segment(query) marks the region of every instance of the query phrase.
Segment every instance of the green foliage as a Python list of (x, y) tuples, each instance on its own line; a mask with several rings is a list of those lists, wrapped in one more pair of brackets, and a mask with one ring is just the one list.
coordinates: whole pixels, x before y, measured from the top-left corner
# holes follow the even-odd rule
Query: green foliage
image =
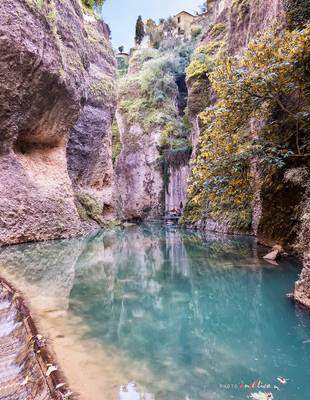
[[(146, 33), (148, 36), (150, 44), (153, 48), (159, 49), (168, 48), (172, 48), (176, 45), (180, 45), (181, 41), (175, 38), (175, 34), (177, 26), (175, 19), (173, 17), (169, 17), (166, 19), (161, 18), (158, 25), (151, 19), (147, 21), (146, 26)], [(197, 37), (200, 32), (196, 32), (196, 34), (192, 37)]]
[(51, 1), (49, 4), (49, 11), (47, 17), (47, 18), (52, 29), (55, 34), (56, 34), (57, 30), (57, 10), (54, 1)]
[(114, 100), (115, 93), (116, 89), (114, 80), (108, 75), (107, 74), (101, 73), (91, 84), (89, 88), (89, 93), (92, 97), (93, 101), (97, 102), (108, 101), (110, 102)]
[(120, 154), (122, 147), (121, 141), (120, 138), (120, 133), (118, 127), (118, 125), (116, 119), (113, 121), (112, 128), (112, 155), (113, 165), (116, 162)]
[(144, 24), (141, 16), (139, 16), (136, 23), (135, 36), (135, 43), (139, 45), (141, 44), (143, 39), (145, 35)]
[(126, 59), (127, 58), (121, 57), (117, 57), (117, 66), (118, 76), (121, 77), (122, 77), (127, 74), (129, 65)]
[(96, 221), (99, 225), (103, 226), (104, 225), (103, 216), (103, 211), (95, 198), (88, 193), (84, 192), (80, 192), (75, 195), (75, 201), (79, 215), (82, 220), (92, 220)]
[(128, 122), (139, 122), (143, 127), (147, 131), (156, 125), (163, 125), (177, 116), (177, 112), (174, 101), (177, 93), (177, 87), (175, 81), (175, 74), (178, 69), (178, 63), (174, 56), (174, 52), (162, 52), (152, 49), (136, 51), (136, 53), (131, 61), (131, 66), (138, 70), (137, 72), (121, 79), (119, 83), (118, 95), (119, 97), (119, 105), (121, 112), (125, 114)]
[(170, 176), (170, 169), (179, 167), (188, 164), (190, 160), (192, 152), (192, 147), (189, 139), (190, 131), (189, 121), (185, 115), (182, 119), (176, 119), (166, 124), (161, 131), (160, 144), (159, 150), (161, 155), (161, 161), (164, 186), (165, 190), (168, 191), (169, 180)]
[(160, 160), (162, 171), (162, 175), (164, 190), (165, 193), (169, 192), (168, 191), (170, 176), (170, 169), (169, 164), (167, 160), (163, 155)]
[(191, 88), (188, 100), (188, 110), (189, 116), (196, 116), (208, 106), (210, 105), (210, 82), (208, 77), (214, 69), (221, 61), (222, 55), (225, 50), (225, 45), (223, 40), (213, 40), (208, 45), (199, 47), (195, 50), (190, 63), (186, 70), (186, 76)]
[(202, 28), (198, 27), (199, 28), (194, 28), (191, 33), (192, 39), (194, 39), (198, 37), (199, 37), (199, 36), (202, 32)]
[(41, 10), (43, 8), (44, 4), (44, 0), (25, 0), (27, 5), (31, 8), (37, 10)]
[(209, 33), (212, 38), (216, 38), (227, 31), (227, 24), (223, 23), (219, 23), (212, 25), (212, 26), (209, 32)]
[(103, 6), (104, 2), (104, 0), (81, 0), (83, 5), (88, 8), (90, 9), (101, 8)]
[(189, 162), (191, 157), (192, 151), (192, 146), (188, 143), (190, 142), (184, 142), (185, 147), (180, 147), (180, 144), (177, 148), (173, 148), (167, 151), (167, 149), (164, 154), (167, 161), (170, 166), (174, 168), (177, 168), (181, 166), (188, 165)]
[[(189, 138), (191, 127), (187, 116), (180, 116), (176, 101), (178, 97), (178, 87), (175, 81), (183, 76), (186, 68), (190, 61), (195, 41), (180, 44), (173, 49), (144, 49), (135, 52), (131, 59), (130, 67), (133, 72), (120, 80), (118, 91), (120, 112), (124, 115), (130, 124), (137, 123), (143, 128), (146, 134), (153, 129), (160, 129), (161, 133), (159, 144), (159, 151), (161, 155), (161, 162), (164, 185), (167, 191), (169, 182), (170, 168), (181, 165), (188, 164), (192, 150)], [(146, 25), (153, 25), (150, 21)]]
[(302, 199), (295, 209), (295, 214), (292, 219), (293, 219), (294, 223), (297, 219), (299, 223), (297, 229), (295, 224), (295, 233), (298, 237), (295, 248), (299, 253), (301, 253), (306, 250), (309, 245), (310, 241), (310, 162), (308, 162), (308, 165), (302, 167), (292, 168), (289, 169), (285, 172), (284, 179), (285, 182), (293, 187), (294, 194), (300, 192), (302, 188), (302, 192), (298, 198), (298, 200)]
[(306, 182), (304, 195), (299, 207), (297, 211), (300, 222), (300, 229), (298, 233), (299, 238), (298, 243), (300, 248), (296, 250), (305, 251), (309, 247), (310, 239), (310, 176), (309, 169)]
[(194, 53), (191, 62), (186, 70), (187, 79), (189, 80), (195, 78), (199, 78), (201, 77), (205, 79), (209, 73), (211, 73), (215, 67), (217, 65), (223, 50), (223, 45), (224, 45), (223, 41), (216, 40), (211, 42), (206, 46), (202, 46), (197, 48)]
[(210, 84), (209, 80), (205, 77), (198, 76), (191, 79), (190, 83), (191, 89), (189, 93), (187, 104), (188, 113), (190, 117), (195, 117), (207, 107), (210, 105)]
[[(193, 168), (193, 172), (189, 189), (190, 211), (185, 214), (185, 220), (193, 221), (193, 213), (196, 219), (202, 216), (197, 212), (207, 206), (212, 217), (229, 223), (238, 228), (249, 226), (252, 196), (250, 164), (254, 157), (266, 174), (285, 167), (292, 160), (308, 157), (310, 148), (309, 137), (310, 110), (309, 105), (309, 75), (310, 25), (302, 31), (285, 32), (281, 35), (273, 31), (268, 32), (250, 43), (242, 59), (238, 60), (227, 56), (213, 68), (213, 72), (206, 72), (218, 99), (215, 105), (208, 108), (199, 116), (205, 128), (200, 140), (199, 149)], [(250, 121), (260, 122), (257, 127), (250, 126)]]

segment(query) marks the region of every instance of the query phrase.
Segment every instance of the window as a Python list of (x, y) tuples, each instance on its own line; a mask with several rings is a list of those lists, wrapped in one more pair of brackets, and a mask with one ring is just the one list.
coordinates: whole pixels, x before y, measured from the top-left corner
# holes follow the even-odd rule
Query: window
[(181, 21), (181, 17), (178, 17), (178, 23), (182, 22)]

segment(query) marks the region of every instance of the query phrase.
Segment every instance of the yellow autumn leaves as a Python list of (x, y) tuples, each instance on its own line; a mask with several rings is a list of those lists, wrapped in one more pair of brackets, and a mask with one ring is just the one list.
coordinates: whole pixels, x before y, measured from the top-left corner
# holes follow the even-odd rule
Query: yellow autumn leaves
[[(280, 138), (283, 143), (295, 135), (296, 146), (290, 150), (280, 151), (275, 157), (277, 163), (292, 153), (300, 155), (304, 146), (302, 140), (308, 122), (309, 103), (306, 99), (309, 88), (309, 72), (310, 36), (310, 24), (304, 30), (280, 33), (275, 30), (270, 30), (250, 43), (241, 59), (222, 54), (214, 53), (216, 60), (212, 60), (212, 52), (203, 52), (201, 48), (196, 51), (200, 56), (195, 57), (187, 70), (188, 78), (205, 75), (205, 79), (209, 79), (217, 101), (199, 115), (200, 123), (203, 132), (200, 138), (199, 149), (193, 167), (189, 188), (189, 201), (184, 220), (192, 222), (202, 217), (203, 210), (208, 210), (208, 215), (216, 219), (224, 220), (240, 229), (248, 229), (251, 222), (252, 181), (250, 176), (251, 162), (255, 154), (256, 148), (253, 144), (253, 140), (260, 137), (267, 141), (267, 148), (275, 145), (272, 141), (273, 124), (271, 116), (277, 107), (282, 113), (282, 124), (291, 127), (288, 135)], [(260, 161), (264, 162), (264, 156), (262, 152)], [(273, 163), (269, 155), (268, 162)], [(286, 102), (287, 97), (292, 100)]]

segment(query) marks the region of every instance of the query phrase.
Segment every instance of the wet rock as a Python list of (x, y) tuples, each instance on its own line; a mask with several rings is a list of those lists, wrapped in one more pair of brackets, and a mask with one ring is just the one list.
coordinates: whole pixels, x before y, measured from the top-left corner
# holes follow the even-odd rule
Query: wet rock
[(273, 246), (272, 251), (263, 257), (266, 260), (271, 261), (275, 261), (281, 257), (281, 255), (286, 254), (284, 251), (283, 247), (280, 245), (278, 244)]
[(273, 251), (269, 253), (263, 257), (264, 259), (273, 261), (277, 260), (280, 256), (280, 254), (279, 250), (273, 250)]

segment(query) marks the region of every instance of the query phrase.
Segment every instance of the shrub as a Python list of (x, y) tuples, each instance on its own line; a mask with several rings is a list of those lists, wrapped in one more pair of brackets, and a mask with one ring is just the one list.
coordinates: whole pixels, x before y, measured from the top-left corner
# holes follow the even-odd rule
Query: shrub
[[(189, 190), (191, 208), (195, 213), (195, 217), (200, 216), (196, 211), (207, 203), (210, 210), (210, 215), (217, 219), (229, 220), (235, 225), (237, 212), (242, 226), (248, 226), (252, 196), (250, 163), (254, 156), (259, 162), (261, 168), (266, 174), (277, 169), (282, 169), (292, 160), (304, 159), (309, 156), (310, 144), (307, 138), (310, 126), (309, 92), (308, 79), (310, 24), (302, 31), (285, 32), (280, 35), (274, 31), (268, 32), (251, 42), (241, 60), (227, 57), (207, 75), (217, 99), (216, 104), (208, 108), (199, 115), (205, 129), (200, 139), (198, 155), (195, 160)], [(249, 124), (251, 120), (264, 121), (257, 133), (257, 139), (253, 140)], [(228, 215), (233, 208), (234, 216)], [(186, 217), (192, 222), (190, 213)]]
[(223, 23), (217, 23), (212, 26), (209, 32), (210, 36), (214, 38), (218, 37), (218, 36), (227, 31), (227, 24)]
[(120, 138), (120, 133), (118, 127), (118, 125), (116, 119), (113, 121), (112, 128), (112, 160), (114, 165), (116, 162), (121, 152), (122, 146)]
[(163, 125), (172, 117), (176, 116), (177, 112), (174, 101), (177, 95), (177, 87), (175, 81), (175, 74), (177, 70), (177, 63), (171, 52), (160, 52), (154, 49), (149, 49), (136, 52), (131, 61), (131, 67), (136, 69), (136, 73), (132, 74), (121, 79), (119, 83), (118, 92), (120, 109), (126, 116), (128, 122), (139, 122), (147, 131), (156, 125)]
[(103, 211), (95, 198), (88, 193), (84, 192), (80, 192), (75, 195), (76, 201), (76, 205), (81, 219), (84, 220), (90, 219), (96, 221), (99, 225), (103, 226), (104, 223), (103, 218)]
[(86, 7), (90, 9), (93, 9), (102, 7), (104, 3), (104, 0), (82, 0), (82, 4)]

